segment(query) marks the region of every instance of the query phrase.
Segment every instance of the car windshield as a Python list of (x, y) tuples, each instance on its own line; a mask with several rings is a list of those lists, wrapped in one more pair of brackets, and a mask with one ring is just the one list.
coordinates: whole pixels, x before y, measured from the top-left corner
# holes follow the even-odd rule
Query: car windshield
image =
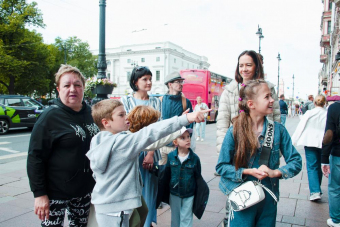
[(25, 106), (30, 107), (37, 107), (37, 108), (42, 106), (42, 104), (41, 104), (37, 101), (33, 99), (22, 99), (23, 102)]

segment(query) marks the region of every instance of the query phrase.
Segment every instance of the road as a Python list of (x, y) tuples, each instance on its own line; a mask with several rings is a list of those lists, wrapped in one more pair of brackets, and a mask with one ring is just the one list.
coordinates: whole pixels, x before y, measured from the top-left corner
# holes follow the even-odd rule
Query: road
[(22, 159), (26, 159), (28, 147), (29, 142), (31, 133), (31, 129), (25, 128), (19, 128), (15, 129), (10, 129), (8, 133), (0, 136), (0, 164), (7, 163), (13, 161)]

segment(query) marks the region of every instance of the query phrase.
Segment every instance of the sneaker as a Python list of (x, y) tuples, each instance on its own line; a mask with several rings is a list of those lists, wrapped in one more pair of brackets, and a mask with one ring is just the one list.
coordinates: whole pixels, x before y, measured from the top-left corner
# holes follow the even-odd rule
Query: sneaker
[(334, 223), (330, 217), (327, 221), (327, 225), (331, 227), (340, 227), (340, 223)]
[(203, 142), (204, 140), (202, 137), (201, 141)]
[(316, 193), (312, 193), (310, 196), (310, 201), (314, 201), (322, 199), (321, 198), (320, 192)]
[(200, 137), (197, 137), (196, 141), (199, 141), (200, 139)]

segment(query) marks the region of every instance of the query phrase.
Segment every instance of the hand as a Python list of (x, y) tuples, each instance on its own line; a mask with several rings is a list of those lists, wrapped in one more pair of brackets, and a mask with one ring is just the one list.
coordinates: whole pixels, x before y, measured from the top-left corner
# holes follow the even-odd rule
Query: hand
[(186, 114), (187, 116), (187, 118), (190, 123), (194, 122), (198, 123), (206, 121), (205, 120), (204, 114), (211, 111), (211, 109), (206, 109), (208, 110), (202, 110), (197, 112), (193, 112)]
[(143, 161), (142, 167), (145, 169), (150, 170), (153, 168), (154, 158), (153, 159), (154, 151), (149, 151), (145, 157)]
[(260, 180), (262, 180), (267, 177), (268, 177), (268, 173), (265, 172), (261, 170), (255, 168), (251, 169), (248, 169), (249, 173), (246, 174), (251, 175)]
[(42, 221), (44, 221), (46, 218), (48, 221), (49, 217), (49, 210), (50, 208), (49, 199), (47, 195), (42, 196), (38, 197), (35, 198), (34, 211), (37, 216), (38, 214), (38, 218)]
[(266, 166), (266, 165), (262, 165), (257, 169), (260, 170), (268, 174), (268, 177), (272, 178), (281, 177), (282, 174), (281, 171), (277, 170), (273, 170)]
[(323, 173), (326, 178), (328, 178), (330, 173), (330, 166), (328, 165), (322, 165), (322, 167), (321, 168)]
[(182, 114), (183, 115), (187, 114), (188, 112), (189, 114), (190, 108), (186, 109)]

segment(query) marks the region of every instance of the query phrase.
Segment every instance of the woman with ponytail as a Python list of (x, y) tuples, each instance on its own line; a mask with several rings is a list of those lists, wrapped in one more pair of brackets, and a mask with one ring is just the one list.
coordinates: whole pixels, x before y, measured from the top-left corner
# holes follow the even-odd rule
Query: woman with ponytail
[[(246, 181), (261, 181), (261, 184), (272, 190), (275, 196), (279, 199), (279, 179), (286, 179), (291, 178), (298, 174), (301, 170), (302, 164), (301, 157), (292, 144), (291, 139), (286, 129), (280, 123), (269, 121), (266, 116), (273, 113), (273, 107), (274, 99), (267, 83), (263, 80), (251, 80), (241, 84), (240, 94), (238, 99), (239, 115), (233, 118), (232, 123), (234, 125), (229, 128), (222, 144), (221, 150), (216, 168), (217, 173), (221, 175), (221, 179), (219, 185), (220, 189), (224, 194), (229, 195), (236, 188)], [(271, 195), (265, 190), (265, 199), (258, 203), (241, 211), (233, 212), (233, 218), (229, 220), (230, 226), (241, 226), (245, 227), (262, 226), (275, 226), (277, 211), (277, 204)], [(260, 164), (263, 160), (261, 154), (266, 141), (270, 141), (270, 139), (273, 141), (269, 150), (270, 154), (266, 164)], [(285, 159), (286, 165), (279, 167), (279, 153), (280, 149)], [(266, 133), (270, 128), (270, 124), (273, 128), (274, 135), (268, 137)]]

